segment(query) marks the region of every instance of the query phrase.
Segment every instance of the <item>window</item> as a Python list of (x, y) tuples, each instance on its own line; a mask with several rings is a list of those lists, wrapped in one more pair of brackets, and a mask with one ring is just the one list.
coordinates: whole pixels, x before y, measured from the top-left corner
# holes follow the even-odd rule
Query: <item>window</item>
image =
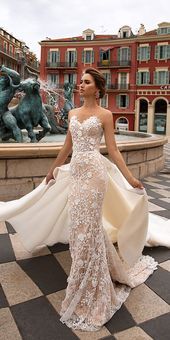
[(85, 63), (83, 64), (94, 63), (94, 51), (92, 50), (84, 50), (82, 53), (82, 62)]
[(145, 85), (149, 84), (150, 80), (150, 72), (148, 71), (139, 71), (138, 73), (137, 71), (136, 78), (136, 84), (139, 85)]
[(52, 51), (54, 50), (49, 50), (48, 53), (48, 61), (50, 64), (54, 64), (54, 65), (58, 63), (60, 60), (60, 54), (59, 50), (56, 50)]
[(48, 82), (51, 87), (55, 87), (59, 85), (59, 75), (57, 74), (48, 74), (47, 78)]
[(103, 98), (100, 99), (100, 105), (105, 108), (109, 107), (108, 106), (108, 94), (105, 94)]
[(106, 60), (110, 60), (110, 50), (104, 51), (101, 50), (100, 53), (100, 61)]
[(161, 27), (163, 28), (159, 28), (157, 32), (157, 33), (161, 35), (162, 34), (170, 34), (170, 27)]
[(103, 76), (105, 77), (106, 81), (106, 86), (111, 84), (111, 76), (110, 72), (103, 72)]
[(77, 78), (77, 74), (75, 73), (71, 73), (69, 74), (65, 74), (64, 77), (64, 82), (69, 82), (71, 84), (76, 84)]
[(77, 61), (77, 51), (75, 50), (70, 50), (66, 51), (65, 59), (67, 63), (68, 61), (69, 66), (74, 66)]
[(161, 60), (160, 59), (166, 60), (164, 59), (170, 59), (170, 45), (157, 45), (159, 46), (155, 46), (155, 59)]
[(92, 40), (92, 36), (90, 35), (86, 35), (86, 40)]
[(138, 46), (137, 58), (139, 61), (148, 60), (150, 59), (150, 46), (140, 46), (139, 48)]
[(129, 96), (125, 94), (121, 94), (117, 95), (116, 99), (116, 103), (117, 107), (122, 108), (127, 108), (129, 105)]
[(131, 56), (131, 50), (128, 46), (126, 49), (126, 47), (124, 48), (119, 48), (118, 51), (118, 62), (121, 64), (125, 64), (125, 65), (127, 64), (128, 66)]
[(170, 80), (169, 73), (170, 72), (161, 70), (159, 71), (154, 72), (154, 84), (161, 85), (165, 85), (170, 83)]
[(7, 44), (4, 40), (4, 51), (6, 54), (7, 50)]
[(128, 80), (127, 76), (128, 78), (128, 73), (122, 72), (123, 73), (119, 73), (118, 78), (118, 88), (121, 89), (127, 89), (128, 87), (127, 78)]

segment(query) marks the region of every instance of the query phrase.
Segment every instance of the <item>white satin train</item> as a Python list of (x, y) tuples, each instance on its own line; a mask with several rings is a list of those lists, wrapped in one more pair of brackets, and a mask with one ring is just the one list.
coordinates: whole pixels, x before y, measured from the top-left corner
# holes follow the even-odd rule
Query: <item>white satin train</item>
[[(160, 245), (170, 247), (170, 220), (166, 220), (148, 212), (148, 203), (146, 191), (132, 188), (115, 165), (103, 156), (102, 158), (106, 165), (109, 179), (108, 186), (103, 205), (103, 225), (113, 243), (117, 242), (121, 256), (129, 265), (133, 265), (141, 255), (144, 246), (156, 246)], [(68, 195), (70, 175), (70, 164), (60, 166), (54, 170), (54, 174), (55, 180), (51, 180), (46, 186), (45, 179), (42, 182), (36, 189), (19, 199), (7, 202), (0, 202), (0, 221), (9, 221), (19, 235), (24, 247), (31, 252), (38, 247), (44, 245), (52, 245), (58, 242), (64, 243), (68, 243), (69, 227), (68, 204)]]

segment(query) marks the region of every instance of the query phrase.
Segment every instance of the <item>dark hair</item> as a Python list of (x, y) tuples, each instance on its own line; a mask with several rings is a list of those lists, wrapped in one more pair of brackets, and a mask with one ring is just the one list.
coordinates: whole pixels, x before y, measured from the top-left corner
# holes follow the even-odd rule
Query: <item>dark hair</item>
[(106, 81), (104, 76), (101, 72), (94, 68), (90, 67), (88, 68), (86, 68), (83, 73), (86, 74), (90, 74), (93, 78), (95, 82), (95, 84), (99, 91), (99, 98), (103, 98), (105, 94), (106, 90), (105, 87)]

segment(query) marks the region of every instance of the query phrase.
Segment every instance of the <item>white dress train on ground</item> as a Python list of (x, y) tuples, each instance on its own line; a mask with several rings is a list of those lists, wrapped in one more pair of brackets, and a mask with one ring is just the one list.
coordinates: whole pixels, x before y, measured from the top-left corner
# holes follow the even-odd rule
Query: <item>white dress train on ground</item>
[[(121, 306), (129, 294), (131, 288), (143, 283), (156, 268), (157, 264), (151, 256), (142, 256), (143, 245), (150, 246), (164, 245), (170, 248), (170, 222), (148, 213), (148, 205), (146, 191), (132, 188), (115, 165), (99, 153), (100, 143), (103, 133), (102, 124), (97, 116), (92, 116), (81, 123), (76, 116), (72, 116), (69, 127), (73, 142), (73, 151), (71, 162), (55, 169), (54, 174), (55, 179), (50, 181), (47, 186), (45, 180), (32, 192), (17, 200), (0, 203), (0, 221), (9, 221), (18, 233), (24, 246), (29, 252), (43, 245), (52, 245), (58, 242), (69, 243), (72, 262), (65, 299), (62, 303), (61, 314), (61, 321), (69, 327), (89, 331), (97, 330), (108, 321)], [(117, 241), (118, 251), (113, 244)]]

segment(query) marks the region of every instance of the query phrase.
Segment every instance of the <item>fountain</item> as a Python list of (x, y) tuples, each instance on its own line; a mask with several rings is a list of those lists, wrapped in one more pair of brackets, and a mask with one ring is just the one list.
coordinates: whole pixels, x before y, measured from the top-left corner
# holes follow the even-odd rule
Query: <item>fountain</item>
[[(3, 135), (3, 140), (0, 144), (0, 201), (12, 200), (21, 197), (35, 188), (42, 180), (45, 176), (48, 170), (61, 148), (64, 142), (67, 129), (67, 116), (68, 112), (73, 106), (71, 99), (73, 88), (66, 83), (63, 89), (63, 94), (48, 86), (48, 84), (40, 82), (41, 86), (42, 95), (48, 96), (49, 104), (43, 104), (43, 109), (40, 113), (40, 116), (45, 114), (45, 126), (37, 125), (35, 132), (32, 126), (35, 139), (30, 143), (31, 136), (27, 136), (27, 130), (21, 132), (20, 126), (15, 125), (18, 138), (22, 138), (22, 142), (11, 139), (11, 134), (8, 126), (4, 125), (4, 121), (2, 121), (2, 116), (3, 112), (7, 112), (7, 116), (11, 118), (13, 112), (17, 113), (13, 107), (8, 109), (9, 102), (19, 89), (20, 83), (26, 89), (30, 84), (35, 85), (36, 91), (40, 89), (39, 85), (35, 84), (36, 80), (28, 80), (21, 82), (16, 73), (12, 80), (10, 75), (0, 80), (0, 102), (4, 101), (0, 109), (0, 139)], [(164, 159), (163, 146), (167, 141), (166, 137), (131, 131), (118, 131), (116, 137), (118, 146), (126, 163), (135, 177), (142, 178), (162, 169), (164, 165)], [(103, 155), (108, 157), (107, 149), (102, 138), (100, 150)], [(3, 82), (7, 82), (8, 86), (5, 93), (10, 94), (10, 99), (3, 96), (3, 90), (4, 86)], [(53, 98), (62, 98), (63, 104), (62, 109), (58, 104), (58, 99)], [(71, 160), (68, 157), (68, 162)]]

